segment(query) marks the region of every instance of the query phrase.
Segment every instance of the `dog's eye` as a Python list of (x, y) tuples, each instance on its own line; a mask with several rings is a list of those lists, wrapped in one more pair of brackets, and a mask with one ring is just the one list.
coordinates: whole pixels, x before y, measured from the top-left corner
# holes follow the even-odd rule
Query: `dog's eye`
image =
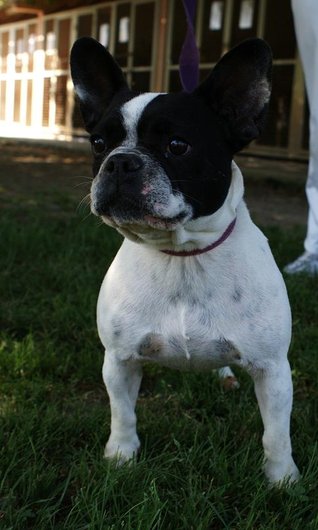
[(93, 150), (95, 154), (102, 154), (106, 149), (106, 144), (103, 138), (99, 136), (93, 136), (90, 140), (92, 147)]
[(167, 151), (172, 154), (176, 156), (181, 156), (186, 154), (191, 150), (191, 146), (186, 142), (183, 140), (179, 138), (173, 138), (169, 143), (167, 147)]

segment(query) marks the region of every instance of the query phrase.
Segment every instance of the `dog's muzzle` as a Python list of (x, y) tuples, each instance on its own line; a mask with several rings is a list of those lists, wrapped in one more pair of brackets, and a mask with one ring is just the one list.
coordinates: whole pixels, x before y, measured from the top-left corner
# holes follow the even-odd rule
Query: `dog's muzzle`
[(110, 156), (101, 169), (101, 173), (99, 177), (99, 181), (93, 193), (93, 206), (94, 212), (98, 215), (108, 215), (111, 208), (116, 206), (124, 197), (127, 193), (131, 194), (133, 191), (137, 191), (140, 172), (143, 169), (144, 163), (141, 157), (133, 153), (117, 153)]

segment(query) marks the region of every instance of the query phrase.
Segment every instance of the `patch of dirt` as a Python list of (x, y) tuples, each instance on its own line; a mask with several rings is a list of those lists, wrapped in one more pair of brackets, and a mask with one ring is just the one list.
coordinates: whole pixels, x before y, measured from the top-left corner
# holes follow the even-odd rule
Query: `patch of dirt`
[(264, 226), (269, 225), (278, 225), (287, 227), (291, 227), (297, 225), (305, 225), (307, 221), (308, 206), (305, 191), (305, 187), (307, 175), (307, 163), (301, 162), (281, 161), (241, 156), (237, 158), (237, 162), (243, 172), (245, 183), (245, 197), (252, 217), (256, 223)]
[(83, 197), (83, 188), (84, 194), (88, 192), (91, 178), (90, 154), (86, 146), (74, 150), (58, 148), (53, 145), (38, 145), (32, 142), (12, 141), (0, 141), (0, 199), (6, 205), (13, 203), (27, 204), (37, 200), (41, 197), (45, 197), (52, 193), (58, 196), (65, 195), (72, 198), (77, 202)]
[[(91, 156), (87, 142), (67, 144), (54, 142), (50, 144), (24, 140), (2, 140), (0, 142), (0, 202), (3, 207), (18, 206), (37, 206), (45, 208), (48, 213), (64, 214), (66, 210), (74, 210), (89, 191), (92, 176), (91, 169)], [(276, 161), (244, 156), (238, 156), (237, 161), (245, 178), (246, 200), (253, 219), (260, 225), (283, 225), (287, 227), (306, 223), (307, 213), (307, 204), (305, 194), (305, 185), (307, 169), (306, 164), (286, 161)]]

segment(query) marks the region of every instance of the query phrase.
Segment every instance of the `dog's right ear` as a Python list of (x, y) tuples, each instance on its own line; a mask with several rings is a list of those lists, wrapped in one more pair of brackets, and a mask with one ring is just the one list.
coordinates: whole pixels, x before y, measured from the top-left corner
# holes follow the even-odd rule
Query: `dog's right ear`
[(120, 92), (129, 90), (121, 68), (106, 49), (99, 42), (92, 38), (88, 37), (84, 37), (77, 40), (72, 47), (70, 59), (71, 73), (76, 93), (79, 99), (80, 107), (86, 130), (90, 133), (98, 122), (116, 94)]
[(216, 65), (210, 74), (193, 93), (202, 99), (215, 111), (223, 125), (233, 153), (237, 152), (253, 140), (259, 137), (265, 125), (266, 117), (271, 91), (271, 77), (272, 55), (270, 47), (263, 39), (253, 38), (244, 41), (224, 55)]

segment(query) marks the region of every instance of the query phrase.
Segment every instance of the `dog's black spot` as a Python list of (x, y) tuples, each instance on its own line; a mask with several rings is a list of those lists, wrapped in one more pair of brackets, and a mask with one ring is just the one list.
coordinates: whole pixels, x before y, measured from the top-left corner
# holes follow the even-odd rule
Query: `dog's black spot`
[(242, 297), (242, 292), (241, 288), (237, 287), (234, 291), (232, 298), (234, 302), (239, 303), (241, 301)]
[(199, 303), (198, 299), (192, 296), (189, 296), (188, 298), (188, 302), (190, 306), (191, 309), (191, 307), (193, 308), (197, 307)]
[(114, 338), (118, 338), (121, 336), (122, 332), (122, 327), (120, 322), (115, 318), (111, 321), (112, 327), (113, 336)]
[(178, 291), (176, 291), (176, 292), (170, 295), (168, 299), (170, 304), (175, 305), (176, 305), (180, 302), (181, 298), (181, 293)]

